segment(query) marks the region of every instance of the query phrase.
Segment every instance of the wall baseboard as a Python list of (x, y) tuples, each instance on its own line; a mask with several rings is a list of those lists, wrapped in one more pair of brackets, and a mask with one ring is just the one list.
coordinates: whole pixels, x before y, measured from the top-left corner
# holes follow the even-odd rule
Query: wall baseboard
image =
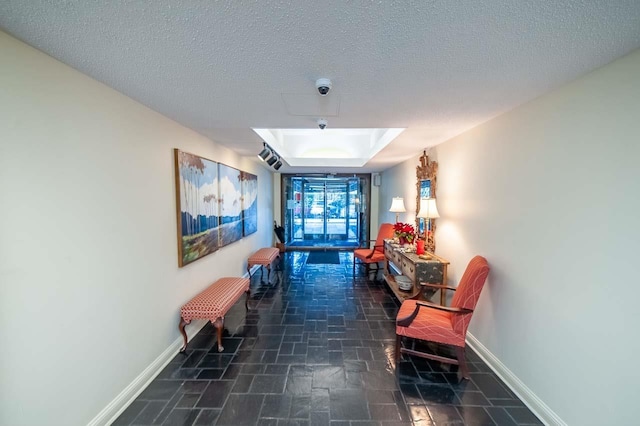
[[(179, 351), (182, 346), (183, 342), (182, 336), (180, 336), (160, 355), (138, 376), (113, 400), (90, 421), (87, 426), (108, 426), (120, 416), (124, 411), (142, 392), (157, 376), (168, 364)], [(184, 328), (189, 342), (209, 321), (206, 320), (194, 320)], [(251, 270), (251, 275), (260, 268), (260, 265), (254, 265)], [(243, 278), (250, 277), (249, 273), (244, 273)]]
[[(182, 336), (180, 336), (138, 376), (113, 400), (95, 417), (89, 422), (87, 426), (105, 426), (109, 425), (118, 418), (127, 407), (134, 401), (159, 373), (163, 370), (179, 351), (182, 346), (183, 342)], [(199, 332), (209, 321), (204, 320), (195, 320), (188, 324), (185, 328), (189, 340)]]
[(568, 426), (565, 422), (513, 373), (492, 353), (477, 339), (471, 333), (467, 333), (466, 342), (491, 369), (522, 401), (545, 425), (552, 426)]

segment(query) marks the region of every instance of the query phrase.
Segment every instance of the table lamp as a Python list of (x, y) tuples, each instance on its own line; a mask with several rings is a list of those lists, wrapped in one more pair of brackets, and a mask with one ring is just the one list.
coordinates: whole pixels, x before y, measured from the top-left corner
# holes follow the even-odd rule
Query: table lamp
[(431, 219), (439, 218), (439, 214), (437, 209), (436, 202), (435, 198), (421, 198), (420, 201), (419, 211), (416, 217), (426, 219), (425, 234), (425, 240), (427, 240), (430, 232), (432, 228), (431, 223)]
[(399, 213), (407, 212), (404, 205), (404, 201), (402, 197), (394, 197), (392, 200), (392, 204), (389, 210), (390, 212), (395, 213), (396, 213), (396, 223), (400, 222), (399, 221)]

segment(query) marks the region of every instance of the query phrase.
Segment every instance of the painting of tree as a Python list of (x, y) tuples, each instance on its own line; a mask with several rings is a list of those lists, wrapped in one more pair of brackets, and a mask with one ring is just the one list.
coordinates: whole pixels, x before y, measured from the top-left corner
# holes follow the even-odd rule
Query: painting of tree
[(241, 172), (242, 204), (242, 217), (243, 227), (242, 225), (243, 236), (246, 236), (257, 231), (257, 215), (258, 211), (257, 202), (257, 176), (247, 172)]
[(220, 199), (219, 203), (220, 207), (219, 217), (220, 221), (219, 230), (219, 246), (222, 247), (239, 240), (242, 236), (242, 200), (241, 173), (239, 170), (223, 164), (218, 163), (219, 189)]
[(184, 266), (211, 253), (215, 252), (219, 247), (219, 230), (220, 226), (219, 213), (219, 191), (218, 164), (210, 160), (175, 149), (176, 185), (178, 236), (179, 266)]

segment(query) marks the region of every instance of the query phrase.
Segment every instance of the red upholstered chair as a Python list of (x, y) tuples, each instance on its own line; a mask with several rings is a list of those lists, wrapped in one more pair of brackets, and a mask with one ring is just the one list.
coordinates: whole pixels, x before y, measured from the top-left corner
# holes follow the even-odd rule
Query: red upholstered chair
[(371, 266), (375, 266), (376, 275), (379, 268), (379, 262), (385, 261), (384, 250), (384, 240), (392, 238), (394, 233), (394, 225), (389, 223), (383, 223), (380, 227), (373, 247), (369, 247), (370, 243), (375, 240), (368, 240), (364, 242), (368, 244), (367, 248), (359, 248), (354, 250), (353, 276), (355, 276), (356, 265), (361, 266), (365, 266), (367, 275), (368, 277), (371, 270)]
[[(485, 258), (481, 256), (475, 256), (469, 263), (457, 288), (449, 287), (445, 285), (426, 285), (439, 288), (443, 291), (447, 289), (456, 291), (450, 307), (414, 300), (407, 300), (403, 302), (397, 315), (396, 324), (396, 362), (399, 361), (401, 353), (405, 353), (447, 363), (459, 365), (459, 373), (464, 378), (469, 379), (469, 374), (464, 354), (466, 332), (483, 287), (490, 269)], [(402, 347), (402, 337), (454, 346), (457, 360), (455, 359)]]

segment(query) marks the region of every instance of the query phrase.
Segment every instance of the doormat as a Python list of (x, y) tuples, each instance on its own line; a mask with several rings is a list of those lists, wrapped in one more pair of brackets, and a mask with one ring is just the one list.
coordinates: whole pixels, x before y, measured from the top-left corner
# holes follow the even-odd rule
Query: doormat
[(311, 251), (307, 259), (306, 264), (340, 264), (339, 251)]
[(340, 248), (347, 248), (349, 249), (356, 248), (360, 245), (357, 242), (353, 241), (336, 240), (332, 241), (324, 241), (302, 240), (294, 241), (287, 243), (287, 247), (316, 247), (323, 248), (321, 247)]

